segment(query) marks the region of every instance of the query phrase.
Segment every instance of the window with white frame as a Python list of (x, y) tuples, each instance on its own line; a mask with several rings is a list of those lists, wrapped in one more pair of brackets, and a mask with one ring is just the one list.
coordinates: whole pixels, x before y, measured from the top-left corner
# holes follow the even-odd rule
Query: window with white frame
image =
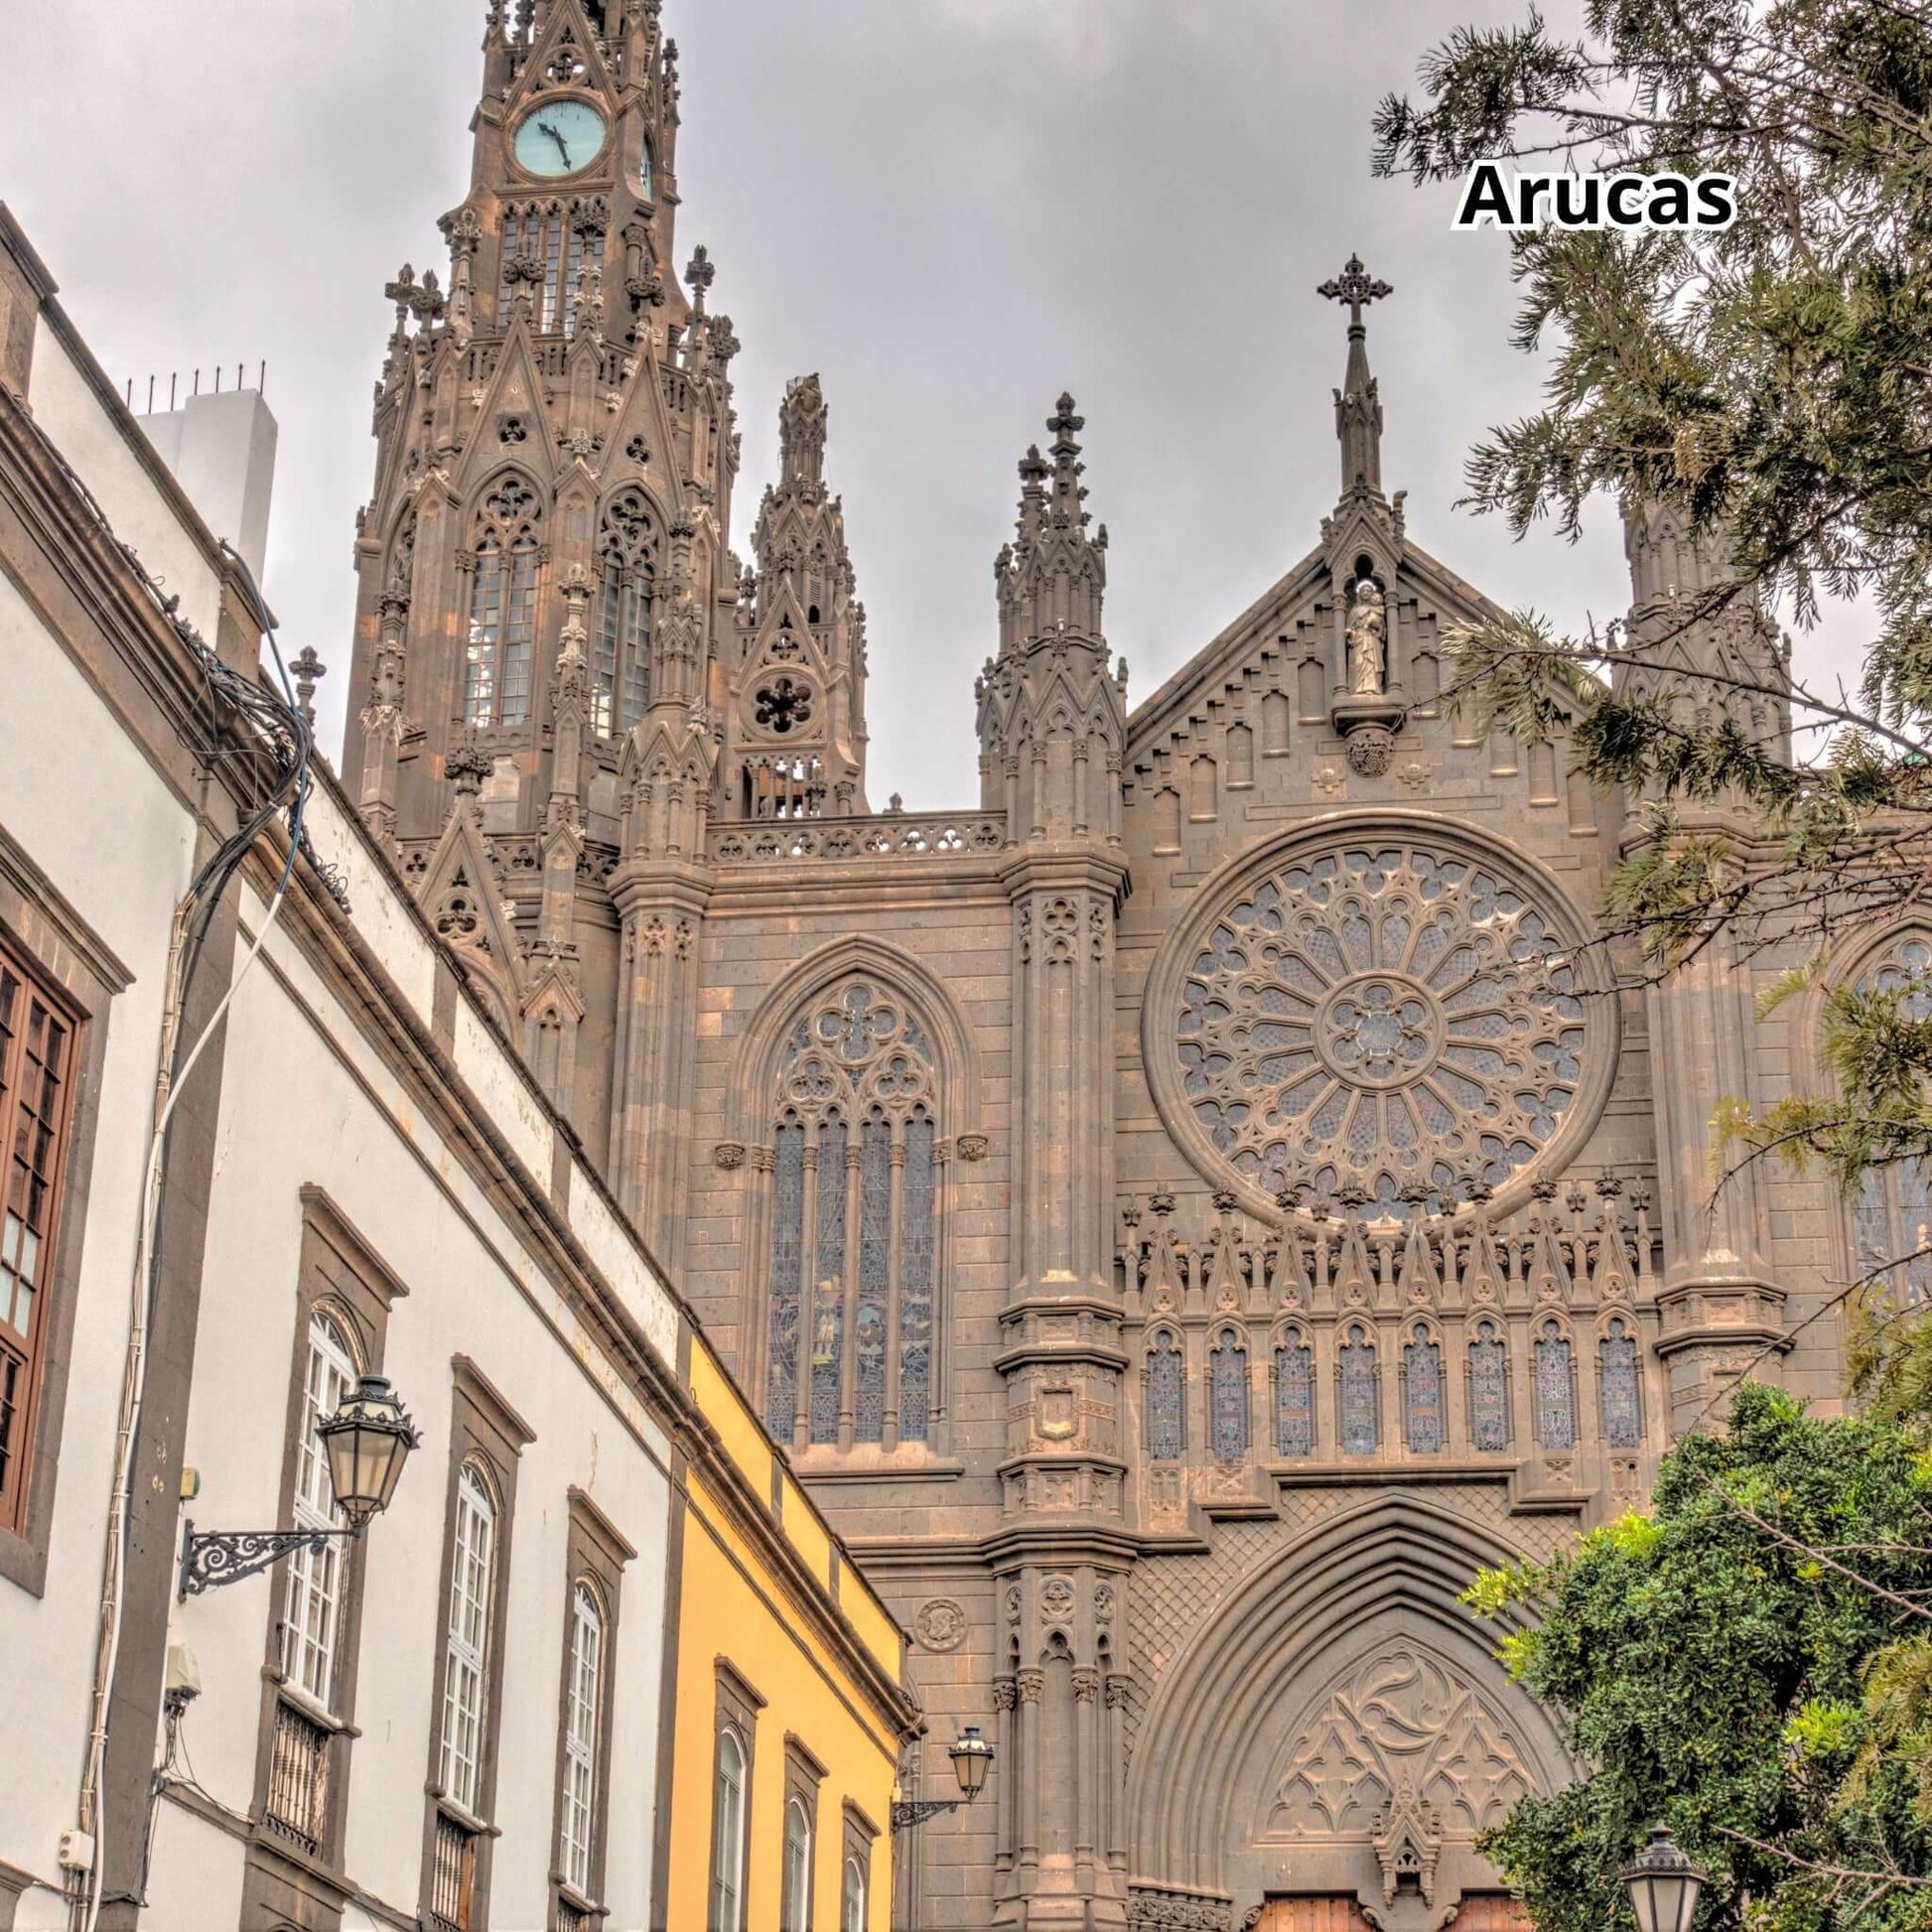
[[(318, 1547), (300, 1548), (289, 1560), (281, 1663), (287, 1681), (325, 1710), (333, 1710), (338, 1632), (344, 1596), (345, 1547), (333, 1537)], [(354, 1388), (358, 1371), (343, 1326), (326, 1311), (319, 1309), (311, 1315), (298, 1432), (293, 1526), (331, 1531), (339, 1527), (326, 1453), (316, 1429), (318, 1421), (334, 1414)]]
[(865, 1872), (858, 1858), (847, 1858), (844, 1869), (841, 1932), (866, 1932), (867, 1889)]
[(735, 1730), (728, 1726), (719, 1733), (715, 1779), (712, 1906), (709, 1932), (744, 1932), (744, 1870), (747, 1765), (745, 1750)]
[(473, 1463), (465, 1463), (459, 1476), (455, 1508), (445, 1669), (440, 1780), (447, 1798), (475, 1815), (480, 1799), (490, 1609), (495, 1563), (496, 1505), (486, 1482)]
[(812, 1828), (804, 1803), (795, 1795), (786, 1804), (783, 1855), (783, 1878), (780, 1923), (780, 1932), (808, 1932), (811, 1884), (812, 1849)]
[(562, 1867), (565, 1882), (582, 1897), (590, 1897), (595, 1821), (597, 1758), (603, 1661), (603, 1616), (595, 1593), (587, 1582), (579, 1581), (574, 1587), (566, 1694), (561, 1836)]

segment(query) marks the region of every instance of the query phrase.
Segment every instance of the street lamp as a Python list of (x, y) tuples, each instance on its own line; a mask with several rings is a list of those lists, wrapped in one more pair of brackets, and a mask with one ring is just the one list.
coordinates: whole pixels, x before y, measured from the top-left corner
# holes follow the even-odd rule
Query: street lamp
[(976, 1799), (982, 1789), (995, 1754), (992, 1744), (984, 1738), (978, 1726), (968, 1725), (948, 1751), (962, 1797), (953, 1799), (927, 1799), (894, 1802), (891, 1807), (890, 1828), (895, 1832), (921, 1825), (933, 1816), (952, 1811)]
[(1675, 1844), (1668, 1829), (1660, 1825), (1652, 1828), (1650, 1842), (1620, 1872), (1641, 1932), (1689, 1932), (1705, 1880), (1705, 1875)]
[(420, 1439), (385, 1377), (365, 1374), (334, 1414), (317, 1422), (336, 1506), (347, 1523), (341, 1529), (304, 1528), (255, 1532), (196, 1533), (192, 1520), (185, 1524), (178, 1593), (181, 1598), (254, 1575), (302, 1547), (320, 1552), (329, 1538), (358, 1539), (369, 1520), (389, 1505), (405, 1462)]

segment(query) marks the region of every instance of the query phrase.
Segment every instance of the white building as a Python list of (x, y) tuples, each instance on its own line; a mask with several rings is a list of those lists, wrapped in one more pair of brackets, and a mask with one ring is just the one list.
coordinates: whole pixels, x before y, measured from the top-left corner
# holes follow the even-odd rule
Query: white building
[[(228, 1004), (170, 1115), (150, 1305), (136, 1285), (144, 1170), (168, 1038), (178, 906), (276, 769), (194, 639), (207, 639), (238, 692), (255, 680), (259, 635), (246, 586), (72, 330), (32, 247), (0, 207), (0, 1932), (120, 1926), (621, 1928), (662, 1924), (670, 1732), (664, 1665), (678, 1457), (715, 1455), (679, 1376), (694, 1344), (689, 1320), (332, 778), (319, 771), (280, 906), (281, 822), (256, 840), (205, 925), (189, 918), (176, 1061)], [(389, 1378), (422, 1434), (390, 1505), (355, 1543), (333, 1537), (246, 1578), (220, 1575), (235, 1549), (204, 1550), (185, 1597), (182, 1534), (337, 1526), (312, 1427), (369, 1373)]]

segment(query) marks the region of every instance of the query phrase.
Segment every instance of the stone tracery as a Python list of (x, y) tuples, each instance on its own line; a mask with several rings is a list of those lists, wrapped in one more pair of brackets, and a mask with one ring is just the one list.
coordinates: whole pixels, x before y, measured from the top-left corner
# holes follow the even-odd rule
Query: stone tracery
[(830, 1446), (927, 1439), (931, 1404), (937, 1190), (938, 1057), (923, 1028), (901, 998), (867, 977), (852, 977), (827, 990), (792, 1024), (779, 1056), (766, 1315), (765, 1416), (779, 1440)]
[(1495, 865), (1436, 837), (1378, 836), (1276, 869), (1225, 892), (1183, 965), (1162, 1073), (1177, 1098), (1189, 1141), (1269, 1197), (1303, 1182), (1331, 1197), (1352, 1186), (1398, 1215), (1416, 1197), (1438, 1210), (1466, 1195), (1472, 1180), (1496, 1188), (1542, 1165), (1586, 1082), (1592, 1028), (1550, 908)]

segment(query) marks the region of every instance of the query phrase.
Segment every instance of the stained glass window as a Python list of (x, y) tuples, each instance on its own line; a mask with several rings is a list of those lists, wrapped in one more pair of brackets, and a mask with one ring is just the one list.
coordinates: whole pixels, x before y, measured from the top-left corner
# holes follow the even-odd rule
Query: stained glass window
[(1224, 1328), (1209, 1353), (1210, 1451), (1218, 1461), (1245, 1457), (1249, 1444), (1249, 1395), (1247, 1350), (1236, 1330)]
[(1178, 1459), (1184, 1447), (1183, 1391), (1184, 1387), (1183, 1357), (1174, 1337), (1164, 1330), (1155, 1340), (1148, 1357), (1146, 1374), (1147, 1444), (1149, 1456), (1156, 1459)]
[(1494, 1321), (1478, 1320), (1468, 1351), (1469, 1426), (1472, 1445), (1477, 1450), (1496, 1451), (1509, 1448), (1510, 1436), (1507, 1348)]
[[(807, 1439), (814, 1445), (838, 1445), (843, 1415), (855, 1442), (886, 1442), (888, 1417), (896, 1414), (897, 1442), (927, 1442), (931, 1434), (939, 1204), (935, 1054), (926, 1031), (897, 995), (864, 977), (838, 982), (789, 1026), (780, 1049), (778, 1119), (772, 1150), (766, 1375), (766, 1420), (783, 1441), (792, 1435), (803, 1376)], [(817, 1157), (815, 1206), (806, 1227), (807, 1149)]]
[(767, 1332), (766, 1425), (781, 1444), (791, 1441), (797, 1396), (799, 1324), (800, 1320), (805, 1128), (790, 1115), (776, 1129), (773, 1157), (773, 1221)]
[(1338, 1351), (1338, 1373), (1341, 1447), (1345, 1453), (1366, 1454), (1375, 1452), (1379, 1447), (1379, 1407), (1376, 1375), (1375, 1346), (1360, 1324), (1351, 1326)]
[(1637, 1344), (1621, 1317), (1611, 1319), (1599, 1344), (1599, 1371), (1601, 1422), (1605, 1444), (1612, 1449), (1630, 1449), (1639, 1447), (1643, 1433)]
[(1571, 1449), (1576, 1444), (1575, 1392), (1572, 1345), (1556, 1320), (1546, 1320), (1533, 1349), (1538, 1441), (1545, 1449)]
[(856, 1308), (856, 1369), (855, 1440), (879, 1443), (883, 1437), (886, 1378), (891, 1227), (892, 1126), (882, 1118), (873, 1118), (863, 1128), (860, 1190), (859, 1278)]
[(928, 1438), (932, 1339), (932, 1271), (934, 1250), (935, 1137), (932, 1121), (921, 1113), (906, 1125), (900, 1263), (900, 1341), (899, 1436), (902, 1441), (924, 1441)]
[(1315, 1429), (1311, 1349), (1299, 1335), (1291, 1334), (1278, 1345), (1275, 1352), (1276, 1399), (1276, 1450), (1282, 1456), (1311, 1456), (1315, 1450)]
[(846, 1230), (846, 1180), (847, 1127), (836, 1118), (822, 1126), (819, 1143), (817, 1234), (814, 1277), (810, 1441), (816, 1443), (837, 1443), (841, 1395)]
[(1410, 1451), (1428, 1453), (1442, 1450), (1446, 1438), (1445, 1410), (1440, 1346), (1420, 1324), (1404, 1347), (1405, 1434)]

